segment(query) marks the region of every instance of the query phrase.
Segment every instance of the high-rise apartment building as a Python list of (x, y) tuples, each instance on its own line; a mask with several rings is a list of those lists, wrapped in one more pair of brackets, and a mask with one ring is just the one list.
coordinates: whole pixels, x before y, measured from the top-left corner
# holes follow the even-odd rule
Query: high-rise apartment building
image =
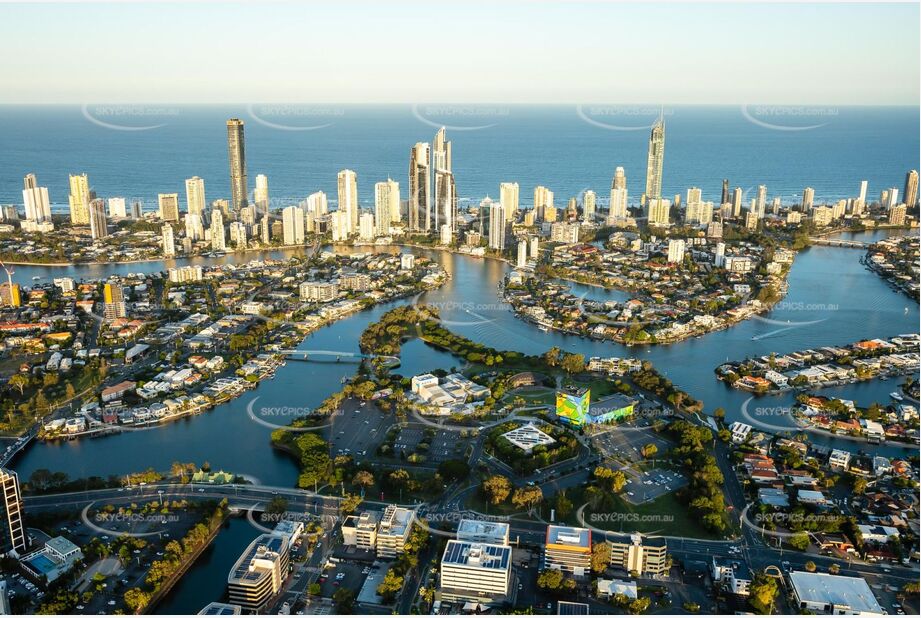
[(232, 118), (227, 121), (227, 137), (229, 166), (231, 190), (231, 208), (236, 212), (248, 205), (247, 195), (248, 195), (244, 139), (244, 124), (242, 120), (236, 118)]
[(256, 219), (269, 213), (269, 189), (267, 176), (263, 174), (256, 175), (256, 181), (254, 191), (254, 200), (255, 213)]
[(168, 222), (179, 221), (179, 198), (178, 193), (174, 193), (164, 194), (162, 193), (158, 195), (159, 215), (161, 221)]
[(357, 231), (358, 225), (359, 210), (357, 180), (356, 172), (346, 169), (339, 172), (338, 177), (338, 203), (337, 210), (347, 213), (347, 234), (351, 234)]
[(91, 194), (87, 173), (79, 175), (70, 175), (69, 178), (70, 191), (69, 196), (69, 202), (71, 223), (75, 225), (89, 225), (89, 204), (91, 200)]
[(104, 200), (98, 198), (91, 200), (89, 207), (89, 220), (91, 232), (91, 236), (93, 240), (99, 240), (105, 238), (109, 235), (106, 216), (106, 209)]
[(212, 210), (210, 227), (211, 247), (213, 251), (226, 251), (226, 244), (223, 212), (216, 208)]
[(388, 178), (388, 180), (383, 182), (379, 182), (375, 184), (375, 210), (374, 217), (376, 225), (376, 231), (378, 235), (385, 235), (389, 234), (391, 223), (400, 222), (400, 194), (399, 183)]
[(305, 235), (305, 223), (303, 210), (296, 206), (290, 206), (283, 209), (282, 213), (283, 241), (285, 245), (299, 245), (304, 243)]
[(582, 220), (587, 223), (591, 223), (595, 221), (596, 203), (596, 196), (595, 192), (591, 190), (587, 190), (583, 195), (582, 202)]
[(417, 143), (411, 148), (409, 168), (409, 188), (408, 211), (407, 215), (409, 230), (415, 232), (430, 232), (433, 226), (431, 201), (430, 148), (429, 143)]
[(161, 230), (161, 237), (162, 253), (165, 258), (174, 257), (176, 253), (174, 231), (170, 223), (163, 223)]
[(185, 180), (187, 207), (187, 213), (200, 215), (205, 212), (206, 202), (204, 180), (196, 176)]
[(903, 203), (909, 208), (913, 208), (918, 205), (918, 196), (919, 174), (917, 170), (911, 170), (906, 174), (906, 178), (903, 193)]
[(15, 471), (0, 467), (0, 492), (2, 492), (2, 509), (3, 520), (0, 532), (0, 556), (13, 552), (19, 556), (23, 556), (28, 548), (28, 539), (23, 517), (23, 505), (18, 477)]
[(500, 184), (499, 191), (500, 202), (505, 210), (505, 214), (508, 221), (512, 221), (516, 218), (519, 208), (519, 184), (516, 182), (504, 182)]
[(110, 320), (126, 317), (127, 313), (123, 290), (120, 284), (116, 283), (105, 283), (103, 290), (103, 310), (105, 319)]
[(506, 227), (507, 219), (501, 202), (492, 202), (489, 206), (489, 229), (488, 244), (491, 249), (502, 251), (505, 249), (505, 245)]
[(36, 175), (31, 173), (24, 177), (24, 188), (22, 192), (25, 209), (25, 216), (26, 220), (37, 223), (50, 222), (51, 218), (50, 202), (47, 187), (38, 187)]

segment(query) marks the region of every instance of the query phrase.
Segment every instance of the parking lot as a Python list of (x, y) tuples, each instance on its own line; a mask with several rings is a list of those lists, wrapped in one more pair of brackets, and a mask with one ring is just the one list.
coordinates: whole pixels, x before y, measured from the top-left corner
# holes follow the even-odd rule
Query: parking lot
[(331, 455), (351, 455), (355, 460), (360, 461), (375, 454), (378, 446), (385, 436), (387, 429), (393, 422), (393, 417), (382, 413), (373, 404), (354, 400), (346, 400), (342, 405), (342, 413), (333, 417), (328, 435), (328, 439), (331, 445)]
[(469, 440), (460, 437), (459, 433), (455, 431), (428, 429), (415, 426), (408, 426), (401, 429), (394, 443), (394, 453), (402, 452), (407, 456), (417, 451), (420, 442), (427, 442), (429, 446), (428, 450), (422, 452), (426, 458), (426, 464), (435, 465), (453, 459), (465, 459), (466, 450)]
[(605, 458), (614, 458), (628, 463), (643, 460), (641, 449), (648, 444), (655, 444), (659, 456), (671, 448), (672, 443), (662, 435), (647, 427), (639, 426), (631, 422), (605, 430), (592, 437), (593, 444)]
[(680, 473), (665, 469), (656, 469), (648, 471), (640, 471), (628, 470), (628, 480), (622, 495), (631, 504), (637, 505), (654, 500), (687, 484), (687, 479)]

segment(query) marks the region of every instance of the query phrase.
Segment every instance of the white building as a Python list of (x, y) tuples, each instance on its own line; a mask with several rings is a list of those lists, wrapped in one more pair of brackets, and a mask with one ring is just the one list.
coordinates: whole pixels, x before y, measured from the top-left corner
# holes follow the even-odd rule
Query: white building
[(507, 219), (504, 208), (501, 203), (493, 202), (489, 205), (489, 248), (501, 251), (505, 249), (506, 223)]
[(110, 197), (107, 201), (109, 217), (116, 218), (127, 218), (126, 200), (122, 197)]
[(512, 551), (509, 546), (470, 542), (451, 539), (447, 543), (441, 562), (439, 581), (441, 598), (450, 601), (466, 601), (482, 603), (504, 602), (509, 592), (511, 577)]
[(881, 615), (886, 613), (880, 605), (866, 581), (859, 577), (849, 577), (815, 572), (794, 571), (789, 574), (789, 579), (798, 610), (808, 610), (815, 613), (837, 615)]
[(172, 257), (176, 254), (174, 234), (172, 226), (168, 223), (164, 223), (161, 229), (161, 236), (162, 252), (164, 257)]
[(304, 213), (298, 206), (290, 206), (283, 209), (282, 213), (283, 241), (285, 245), (299, 245), (304, 243), (305, 236), (304, 221)]
[(364, 241), (369, 241), (374, 239), (375, 233), (375, 218), (371, 213), (365, 212), (359, 216), (359, 226), (358, 230), (360, 239)]
[(753, 429), (753, 427), (744, 423), (738, 422), (734, 422), (729, 426), (732, 441), (736, 444), (742, 444), (746, 442)]
[(668, 254), (667, 261), (670, 263), (675, 263), (679, 264), (683, 261), (686, 247), (684, 239), (671, 239), (668, 243)]

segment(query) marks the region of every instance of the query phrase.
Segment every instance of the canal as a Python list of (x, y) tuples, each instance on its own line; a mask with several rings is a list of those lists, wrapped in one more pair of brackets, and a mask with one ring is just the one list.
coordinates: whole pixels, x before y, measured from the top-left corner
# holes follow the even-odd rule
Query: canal
[[(918, 304), (893, 290), (859, 263), (860, 250), (816, 246), (800, 252), (790, 274), (788, 296), (772, 312), (722, 331), (668, 346), (631, 347), (539, 330), (519, 319), (497, 298), (497, 287), (509, 268), (506, 263), (438, 251), (389, 247), (376, 250), (410, 251), (437, 259), (452, 276), (445, 286), (412, 299), (381, 305), (353, 315), (308, 335), (299, 349), (357, 351), (358, 335), (389, 308), (411, 301), (437, 306), (449, 329), (493, 347), (538, 354), (553, 346), (590, 356), (631, 356), (648, 360), (677, 385), (705, 403), (707, 413), (722, 406), (729, 420), (744, 420), (754, 407), (773, 409), (791, 405), (793, 395), (765, 397), (748, 404), (750, 394), (732, 389), (715, 379), (713, 369), (724, 361), (757, 355), (848, 343), (859, 339), (917, 332), (919, 320)], [(71, 478), (126, 473), (148, 468), (167, 469), (173, 461), (193, 462), (244, 475), (266, 485), (294, 486), (298, 472), (294, 461), (268, 447), (271, 428), (253, 422), (249, 409), (315, 407), (357, 369), (353, 363), (307, 363), (290, 361), (273, 377), (239, 398), (203, 414), (151, 429), (80, 441), (35, 444), (13, 465), (24, 480), (39, 467), (67, 473)], [(401, 373), (408, 375), (439, 367), (446, 369), (461, 365), (457, 359), (415, 341), (403, 349)], [(20, 267), (15, 274), (25, 277), (35, 270), (45, 276), (101, 277), (110, 272), (146, 272), (164, 268), (163, 262), (136, 264), (123, 271), (124, 265), (65, 267)], [(854, 400), (860, 405), (887, 402), (898, 381), (877, 381), (828, 389), (825, 393)], [(815, 434), (812, 441), (854, 451), (872, 449), (890, 455), (916, 451), (916, 447), (889, 443), (878, 446)], [(609, 294), (592, 286), (574, 286), (577, 293)], [(764, 419), (769, 424), (789, 426), (789, 421), (780, 415)], [(863, 240), (873, 240), (880, 232), (854, 236)], [(279, 418), (279, 425), (286, 425), (290, 418)]]

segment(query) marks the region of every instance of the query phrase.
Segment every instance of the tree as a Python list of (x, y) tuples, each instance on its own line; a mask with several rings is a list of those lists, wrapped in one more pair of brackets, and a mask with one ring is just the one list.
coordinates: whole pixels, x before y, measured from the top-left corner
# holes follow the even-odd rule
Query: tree
[(332, 598), (335, 605), (336, 613), (343, 615), (351, 613), (356, 595), (352, 589), (339, 587), (333, 594)]
[(373, 486), (375, 481), (373, 474), (371, 472), (364, 470), (359, 470), (354, 476), (352, 482), (354, 485), (366, 488)]
[(340, 511), (345, 515), (353, 513), (361, 503), (362, 499), (360, 495), (352, 494), (346, 494), (340, 502)]
[(841, 566), (836, 563), (834, 563), (830, 565), (828, 570), (830, 574), (837, 575), (840, 571), (840, 567)]
[(599, 542), (592, 545), (591, 565), (592, 571), (599, 574), (604, 573), (610, 563), (611, 557), (611, 546), (606, 542)]
[(534, 486), (527, 486), (516, 489), (512, 497), (512, 503), (517, 507), (531, 509), (543, 500), (543, 493), (540, 487)]
[(808, 547), (810, 543), (808, 533), (804, 532), (800, 532), (789, 538), (788, 543), (794, 548), (800, 551), (805, 551)]
[(123, 599), (127, 607), (133, 613), (139, 613), (140, 610), (146, 607), (150, 599), (150, 595), (146, 592), (138, 588), (131, 588), (124, 593)]
[(11, 387), (16, 387), (19, 391), (21, 396), (23, 395), (25, 388), (29, 387), (30, 379), (28, 374), (20, 373), (16, 373), (9, 378), (8, 383)]
[(559, 363), (562, 352), (559, 347), (554, 346), (545, 352), (543, 356), (544, 360), (549, 366), (554, 367)]
[(468, 477), (470, 473), (470, 468), (468, 464), (462, 460), (453, 459), (442, 462), (438, 467), (438, 471), (441, 476), (450, 482), (460, 480)]
[(804, 567), (808, 572), (812, 573), (816, 571), (816, 564), (812, 561), (810, 560), (805, 563)]
[(602, 466), (598, 466), (594, 471), (595, 478), (604, 481), (615, 494), (621, 492), (626, 483), (626, 477), (623, 471), (619, 470), (615, 470)]
[(772, 610), (775, 599), (778, 593), (778, 584), (776, 579), (762, 571), (757, 573), (749, 586), (749, 603), (759, 614), (770, 614)]
[(395, 599), (397, 594), (402, 590), (404, 580), (403, 576), (397, 574), (392, 567), (387, 572), (377, 590), (378, 595), (384, 598), (386, 603), (391, 603)]
[(545, 590), (554, 591), (558, 590), (561, 588), (564, 577), (562, 571), (558, 569), (547, 569), (539, 573), (537, 580), (538, 587)]
[(582, 372), (585, 368), (585, 362), (583, 354), (565, 354), (562, 359), (561, 366), (568, 374), (573, 374)]
[(645, 458), (649, 458), (653, 457), (657, 454), (658, 450), (657, 446), (653, 443), (649, 443), (642, 447), (641, 451), (641, 455)]
[(566, 496), (565, 490), (561, 490), (557, 495), (555, 503), (556, 516), (561, 519), (565, 519), (572, 511), (573, 505), (572, 501)]
[(508, 478), (501, 475), (492, 475), (481, 483), (481, 488), (491, 505), (498, 505), (502, 503), (507, 499), (511, 492), (512, 486)]

